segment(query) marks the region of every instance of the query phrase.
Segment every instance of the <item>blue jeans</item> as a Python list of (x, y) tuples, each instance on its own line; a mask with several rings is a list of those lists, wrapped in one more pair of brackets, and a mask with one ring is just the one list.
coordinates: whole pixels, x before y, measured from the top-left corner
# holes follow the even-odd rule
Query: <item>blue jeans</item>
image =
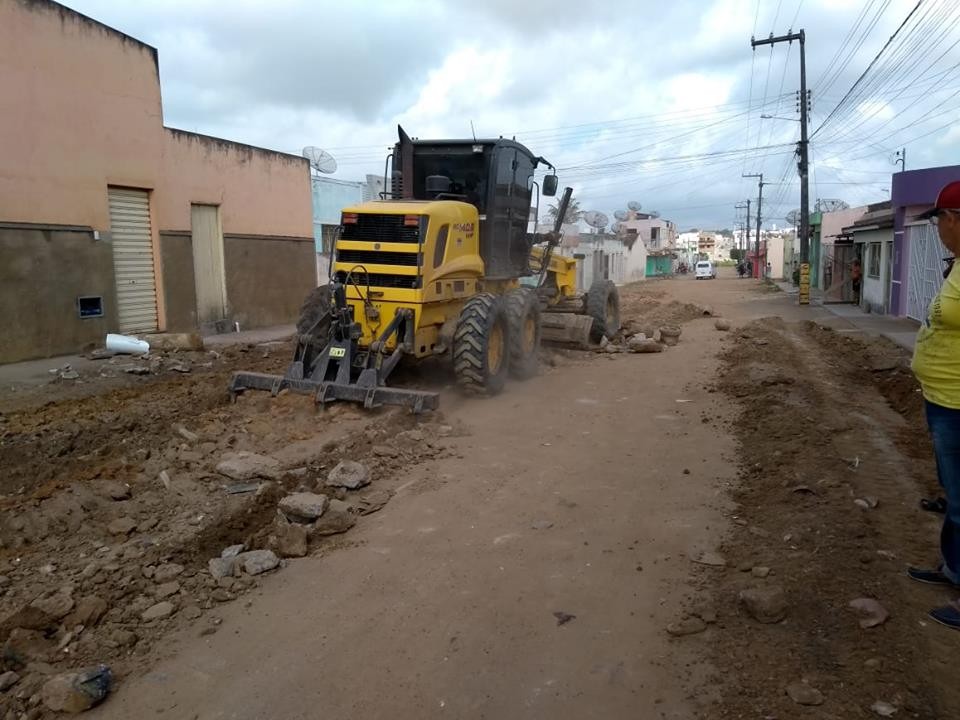
[(947, 506), (941, 533), (941, 551), (944, 565), (943, 572), (953, 583), (960, 584), (960, 410), (948, 408), (925, 401), (926, 416), (933, 443), (939, 482), (944, 490)]

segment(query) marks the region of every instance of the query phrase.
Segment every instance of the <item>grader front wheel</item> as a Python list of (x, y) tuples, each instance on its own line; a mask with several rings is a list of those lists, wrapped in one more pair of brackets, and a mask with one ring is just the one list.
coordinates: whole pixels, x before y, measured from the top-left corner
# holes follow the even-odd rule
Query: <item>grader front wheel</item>
[(453, 356), (454, 372), (458, 383), (464, 391), (474, 394), (496, 394), (502, 390), (506, 381), (509, 365), (509, 325), (503, 301), (496, 296), (486, 292), (470, 298), (461, 310), (453, 340)]

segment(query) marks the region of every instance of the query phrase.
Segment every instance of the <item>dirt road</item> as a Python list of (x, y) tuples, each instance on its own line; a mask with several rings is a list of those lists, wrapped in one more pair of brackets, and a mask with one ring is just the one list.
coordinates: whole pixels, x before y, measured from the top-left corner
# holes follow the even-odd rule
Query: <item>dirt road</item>
[(141, 679), (129, 683), (103, 710), (103, 718), (138, 717), (163, 709), (175, 717), (223, 718), (314, 717), (321, 707), (325, 717), (402, 718), (449, 717), (629, 717), (642, 708), (648, 716), (689, 717), (692, 711), (683, 677), (691, 674), (664, 632), (683, 606), (691, 549), (710, 549), (723, 525), (717, 487), (732, 478), (731, 439), (700, 418), (717, 412), (703, 381), (715, 373), (720, 336), (709, 321), (688, 324), (680, 346), (658, 355), (605, 355), (570, 361), (531, 381), (512, 384), (502, 396), (482, 401), (443, 397), (444, 415), (464, 433), (448, 443), (455, 456), (400, 472), (389, 508), (351, 535), (349, 548), (301, 561), (265, 584), (249, 606), (234, 605), (223, 612), (223, 628), (213, 637), (196, 638), (191, 631), (171, 642), (170, 657)]
[[(101, 438), (81, 410), (112, 408), (111, 444), (94, 453), (67, 430), (60, 405), (10, 413), (1, 451), (18, 484), (39, 473), (41, 485), (7, 497), (8, 508), (25, 508), (33, 524), (1, 534), (0, 571), (16, 580), (0, 607), (0, 617), (66, 581), (76, 597), (96, 592), (109, 601), (103, 618), (64, 642), (65, 626), (45, 632), (74, 658), (28, 667), (11, 692), (26, 705), (46, 676), (66, 666), (108, 660), (118, 673), (118, 688), (90, 718), (517, 718), (870, 717), (873, 701), (883, 701), (915, 718), (951, 717), (958, 698), (946, 681), (957, 640), (922, 625), (923, 608), (937, 598), (900, 581), (903, 563), (934, 554), (935, 520), (914, 510), (919, 493), (929, 489), (929, 456), (916, 414), (916, 396), (895, 349), (845, 339), (802, 323), (823, 311), (796, 309), (791, 299), (747, 280), (650, 282), (624, 289), (624, 316), (636, 326), (667, 321), (684, 324), (680, 344), (659, 354), (551, 353), (541, 375), (489, 399), (465, 399), (444, 390), (442, 412), (420, 424), (404, 413), (365, 414), (350, 407), (317, 418), (304, 398), (246, 398), (232, 407), (214, 399), (230, 363), (197, 377), (163, 380), (81, 400), (80, 437)], [(309, 487), (342, 457), (366, 461), (375, 478), (358, 508), (376, 509), (345, 534), (311, 541), (312, 553), (270, 574), (213, 581), (205, 562), (233, 542), (270, 543), (277, 491), (226, 495), (212, 467), (226, 451), (270, 453), (293, 467), (273, 485), (290, 490)], [(127, 482), (133, 497), (90, 503), (73, 539), (43, 509), (70, 496), (86, 502), (85, 485)], [(783, 588), (785, 619), (759, 624), (736, 598), (750, 588)], [(879, 599), (893, 615), (885, 624), (864, 631), (847, 603), (863, 595)], [(169, 618), (141, 619), (162, 594), (155, 578), (172, 572), (178, 577)], [(819, 705), (801, 706), (785, 690), (798, 681), (820, 694)], [(251, 349), (234, 363), (272, 367), (282, 361)], [(118, 516), (138, 521), (128, 538), (102, 529)], [(704, 305), (734, 322), (733, 332), (719, 332), (701, 310)], [(164, 470), (173, 488), (156, 483)]]

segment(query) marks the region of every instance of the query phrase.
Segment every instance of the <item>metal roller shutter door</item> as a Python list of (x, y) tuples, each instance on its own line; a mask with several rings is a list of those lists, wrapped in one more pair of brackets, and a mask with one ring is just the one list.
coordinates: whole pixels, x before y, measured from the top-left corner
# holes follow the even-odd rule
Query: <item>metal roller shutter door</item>
[(108, 194), (112, 239), (113, 257), (117, 290), (118, 325), (121, 333), (147, 333), (157, 331), (157, 313), (156, 286), (149, 206), (149, 196), (147, 191), (122, 188), (108, 188)]

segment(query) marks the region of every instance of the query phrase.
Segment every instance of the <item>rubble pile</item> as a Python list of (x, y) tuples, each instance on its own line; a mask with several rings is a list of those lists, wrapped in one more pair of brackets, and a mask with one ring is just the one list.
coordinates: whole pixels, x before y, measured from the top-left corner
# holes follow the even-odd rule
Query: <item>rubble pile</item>
[[(228, 406), (218, 377), (222, 400), (211, 409), (196, 413), (178, 412), (163, 432), (129, 433), (131, 426), (155, 429), (154, 420), (163, 410), (145, 408), (150, 422), (116, 411), (100, 431), (87, 426), (65, 429), (71, 421), (59, 414), (49, 425), (33, 429), (34, 447), (51, 447), (71, 461), (65, 465), (49, 455), (41, 461), (55, 466), (50, 483), (0, 496), (0, 718), (41, 717), (47, 712), (79, 712), (103, 700), (112, 685), (137, 667), (158, 638), (185, 624), (196, 624), (203, 635), (217, 631), (221, 621), (216, 609), (261, 585), (264, 576), (321, 546), (328, 537), (349, 531), (364, 516), (382, 509), (392, 496), (391, 481), (413, 465), (449, 452), (443, 439), (455, 431), (435, 415), (426, 426), (400, 412), (371, 415), (358, 408), (344, 407), (319, 415), (301, 412), (302, 398), (254, 398)], [(97, 451), (98, 431), (108, 438), (116, 425), (124, 436), (126, 446)], [(7, 415), (4, 430), (22, 432), (17, 416)], [(4, 458), (19, 459), (16, 446), (6, 445)], [(177, 407), (184, 410), (195, 395), (187, 394)], [(74, 442), (64, 432), (77, 433)]]

